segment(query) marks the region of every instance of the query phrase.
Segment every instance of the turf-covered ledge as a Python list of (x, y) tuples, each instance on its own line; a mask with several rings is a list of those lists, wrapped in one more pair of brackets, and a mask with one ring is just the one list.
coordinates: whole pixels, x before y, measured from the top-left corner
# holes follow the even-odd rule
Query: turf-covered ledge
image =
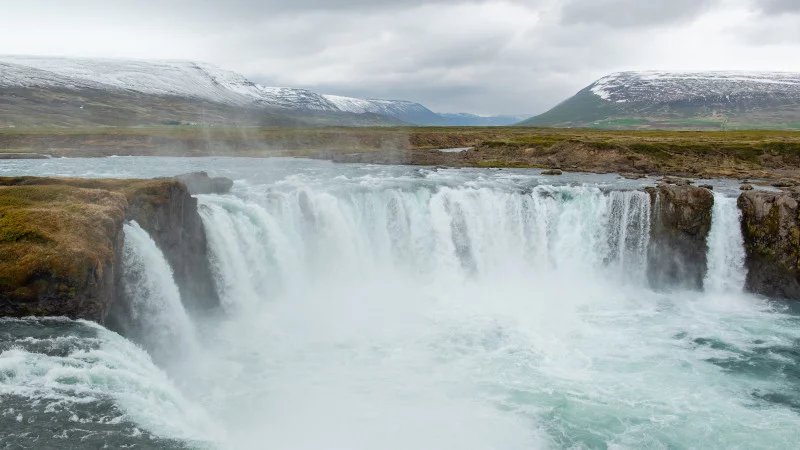
[(104, 323), (116, 299), (121, 298), (119, 262), (123, 239), (122, 226), (125, 220), (137, 220), (153, 237), (172, 265), (183, 297), (204, 307), (213, 306), (216, 300), (206, 257), (206, 241), (195, 199), (191, 197), (183, 183), (169, 180), (126, 180), (19, 177), (13, 178), (0, 178), (0, 316), (63, 316), (86, 319)]

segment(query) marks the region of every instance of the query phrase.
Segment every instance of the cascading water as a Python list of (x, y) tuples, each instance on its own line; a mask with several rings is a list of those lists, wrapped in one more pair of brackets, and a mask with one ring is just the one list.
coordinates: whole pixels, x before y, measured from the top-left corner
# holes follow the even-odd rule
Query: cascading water
[(636, 191), (617, 191), (606, 193), (597, 188), (539, 186), (528, 192), (509, 192), (490, 189), (438, 189), (355, 191), (342, 196), (306, 189), (270, 193), (262, 198), (245, 201), (233, 198), (210, 196), (201, 199), (201, 211), (209, 231), (213, 261), (218, 277), (222, 298), (229, 304), (273, 297), (278, 288), (302, 288), (310, 279), (372, 276), (395, 271), (433, 280), (459, 280), (501, 277), (539, 273), (592, 275), (594, 271), (613, 273), (638, 280), (642, 272), (649, 235), (650, 202), (647, 193)]
[(123, 274), (123, 287), (127, 303), (127, 325), (126, 334), (145, 347), (158, 362), (165, 364), (176, 361), (184, 354), (197, 352), (196, 338), (194, 326), (183, 306), (178, 288), (173, 278), (172, 270), (161, 251), (148, 233), (135, 222), (124, 224), (124, 242), (122, 258)]
[(738, 208), (736, 199), (720, 193), (715, 193), (712, 214), (712, 224), (708, 239), (708, 271), (704, 281), (704, 289), (709, 292), (722, 293), (742, 292), (746, 275), (744, 265), (745, 256), (743, 238), (741, 228), (741, 212)]
[[(113, 389), (103, 398), (120, 408), (120, 424), (102, 423), (95, 413), (69, 407), (129, 440), (134, 426), (158, 444), (228, 448), (347, 449), (730, 448), (793, 448), (800, 436), (800, 320), (790, 309), (741, 292), (743, 272), (736, 203), (717, 194), (708, 246), (707, 293), (677, 289), (654, 292), (645, 277), (651, 225), (650, 198), (633, 182), (609, 176), (563, 175), (558, 186), (530, 171), (432, 170), (405, 167), (334, 165), (316, 161), (219, 159), (142, 159), (137, 167), (112, 160), (48, 161), (47, 174), (78, 175), (89, 166), (97, 176), (152, 176), (212, 169), (238, 179), (232, 194), (199, 196), (217, 287), (224, 304), (224, 314), (194, 322), (200, 351), (180, 358), (181, 371), (168, 370), (173, 382), (147, 362), (120, 364), (119, 373), (142, 374), (132, 389), (119, 396)], [(0, 395), (37, 384), (7, 369), (39, 357), (35, 347), (11, 331), (0, 364)], [(15, 418), (29, 397), (21, 393), (0, 417), (2, 429), (31, 429)], [(84, 370), (105, 371), (105, 363), (83, 358)], [(148, 356), (131, 345), (109, 354)], [(86, 339), (72, 329), (56, 333), (59, 339)], [(73, 363), (48, 354), (58, 368)], [(78, 379), (75, 389), (85, 389), (92, 379)], [(159, 390), (141, 392), (154, 378)]]

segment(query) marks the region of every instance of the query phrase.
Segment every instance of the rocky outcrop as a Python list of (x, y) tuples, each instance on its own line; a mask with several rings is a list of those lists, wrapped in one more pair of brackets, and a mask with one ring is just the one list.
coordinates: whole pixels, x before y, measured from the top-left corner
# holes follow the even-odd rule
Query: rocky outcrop
[(184, 302), (189, 309), (211, 309), (219, 304), (207, 256), (206, 236), (197, 208), (197, 203), (183, 183), (176, 181), (140, 180), (100, 180), (17, 177), (0, 179), (0, 316), (62, 316), (91, 320), (105, 325), (114, 311), (125, 311), (125, 301), (121, 287), (121, 257), (124, 235), (122, 227), (125, 220), (135, 220), (149, 232), (171, 265)]
[(661, 288), (680, 286), (695, 289), (701, 289), (707, 269), (707, 237), (711, 227), (711, 216), (714, 199), (712, 194), (708, 190), (688, 185), (673, 185), (661, 184), (656, 187), (646, 188), (651, 197), (652, 212), (650, 245), (648, 249), (648, 278), (652, 287)]
[(752, 292), (772, 297), (791, 299), (800, 299), (800, 221), (798, 205), (800, 194), (777, 192), (749, 191), (741, 194), (737, 203), (742, 213), (742, 231), (744, 239), (746, 255), (745, 264), (747, 270), (746, 289)]
[(122, 230), (127, 202), (125, 196), (119, 192), (55, 183), (47, 179), (17, 178), (0, 178), (0, 316), (62, 316), (85, 319), (104, 323), (115, 295), (115, 282), (120, 272), (118, 263), (122, 245), (123, 234)]

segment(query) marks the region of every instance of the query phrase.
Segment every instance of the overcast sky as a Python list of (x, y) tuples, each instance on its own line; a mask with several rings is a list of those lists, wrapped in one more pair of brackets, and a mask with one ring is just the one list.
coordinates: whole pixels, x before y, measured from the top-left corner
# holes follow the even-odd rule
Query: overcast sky
[(530, 114), (542, 112), (609, 72), (646, 69), (697, 70), (723, 69), (800, 71), (800, 0), (516, 0), (506, 1), (386, 0), (192, 0), (0, 0), (0, 54), (21, 54), (154, 59), (188, 59), (208, 62), (242, 73), (261, 84), (309, 88), (324, 93), (376, 98), (394, 98), (418, 101), (438, 112), (470, 112), (482, 114)]

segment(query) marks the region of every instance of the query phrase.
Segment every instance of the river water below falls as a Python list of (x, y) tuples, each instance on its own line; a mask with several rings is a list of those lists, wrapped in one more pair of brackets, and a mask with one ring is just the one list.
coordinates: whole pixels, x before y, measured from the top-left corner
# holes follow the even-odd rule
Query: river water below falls
[(275, 159), (122, 157), (118, 158), (11, 161), (0, 166), (0, 175), (111, 177), (156, 177), (202, 170), (237, 180), (230, 195), (199, 195), (200, 212), (208, 235), (210, 257), (223, 312), (213, 317), (191, 317), (158, 248), (136, 224), (126, 224), (125, 287), (136, 301), (135, 310), (153, 326), (136, 344), (92, 323), (55, 319), (0, 320), (0, 447), (66, 448), (71, 447), (341, 449), (540, 449), (795, 448), (800, 438), (800, 317), (786, 305), (743, 293), (743, 252), (733, 185), (717, 182), (704, 291), (651, 290), (646, 278), (651, 203), (641, 188), (654, 180), (625, 180), (612, 175), (542, 176), (531, 170), (432, 169), (398, 166), (338, 165), (319, 161)]

